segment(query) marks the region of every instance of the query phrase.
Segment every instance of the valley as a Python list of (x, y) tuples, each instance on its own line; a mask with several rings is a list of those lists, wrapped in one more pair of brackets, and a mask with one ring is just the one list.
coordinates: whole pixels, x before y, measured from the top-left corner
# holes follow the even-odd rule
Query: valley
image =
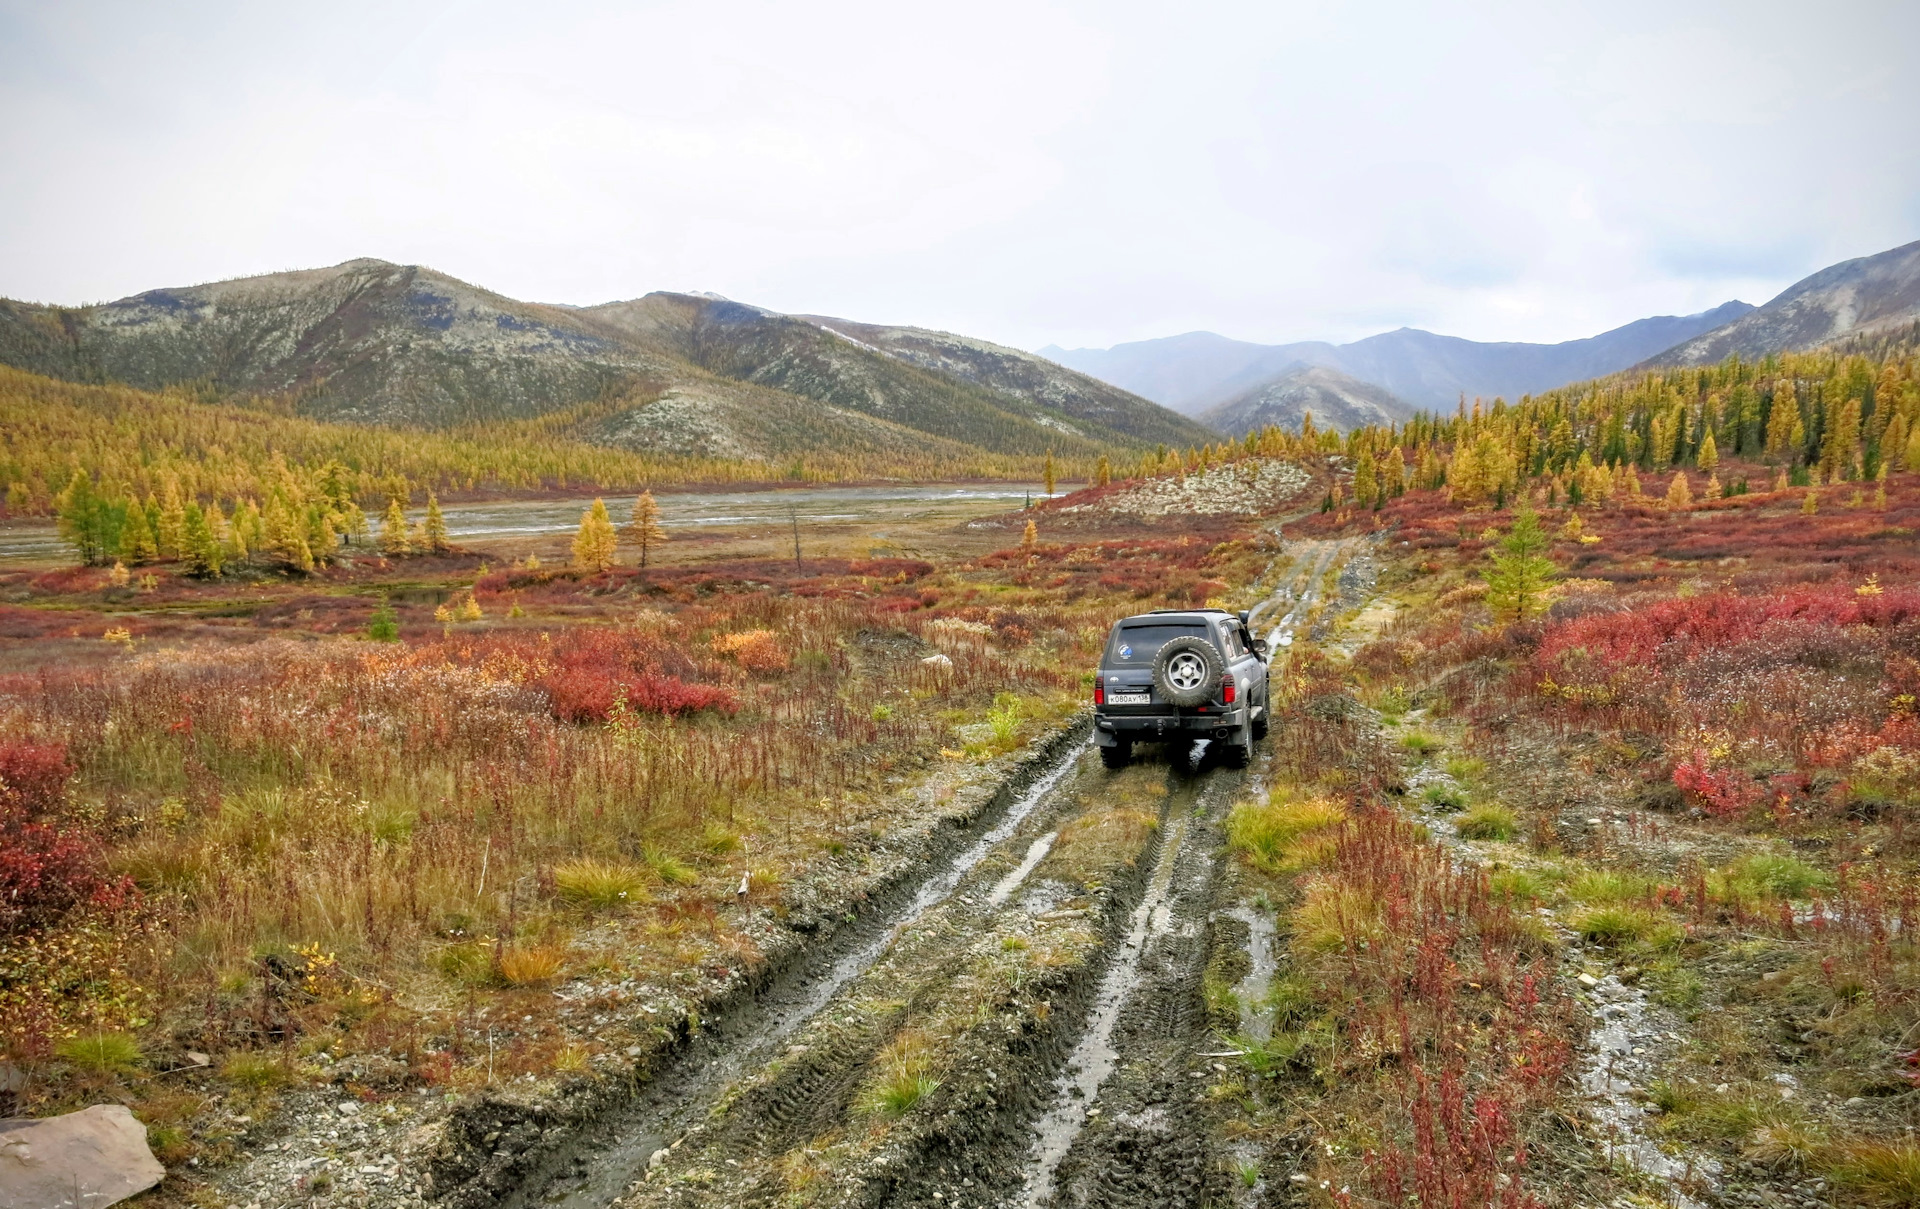
[[(173, 445), (94, 446), (115, 479), (74, 472), (53, 521), (9, 517), (0, 559), (0, 1022), (8, 1113), (31, 1121), (111, 1103), (127, 1110), (165, 1174), (146, 1203), (246, 1209), (528, 1206), (1317, 1206), (1905, 1205), (1916, 1193), (1913, 905), (1915, 529), (1920, 523), (1920, 363), (1897, 331), (1799, 353), (1619, 374), (1493, 405), (1339, 429), (1265, 422), (1241, 439), (1101, 456), (1085, 479), (1043, 451), (1040, 477), (961, 482), (719, 482), (641, 495), (530, 481), (515, 493), (448, 473), (446, 503), (390, 466), (287, 460), (271, 432), (324, 443), (352, 426), (274, 409), (13, 374), (78, 448), (154, 399)], [(1272, 647), (1273, 732), (1238, 769), (1203, 744), (1144, 745), (1126, 768), (1106, 769), (1087, 743), (1092, 667), (1116, 616), (1200, 605), (1249, 610)], [(260, 443), (242, 460), (190, 421), (215, 412)], [(906, 337), (849, 326), (824, 340), (910, 347)], [(442, 466), (512, 445), (423, 446)], [(398, 457), (422, 458), (403, 428), (371, 425)], [(782, 391), (799, 386), (812, 354), (783, 362)]]

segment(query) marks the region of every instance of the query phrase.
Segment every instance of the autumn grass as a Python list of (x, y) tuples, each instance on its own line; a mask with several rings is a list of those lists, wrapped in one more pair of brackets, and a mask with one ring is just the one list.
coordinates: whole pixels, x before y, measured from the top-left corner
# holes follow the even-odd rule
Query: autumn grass
[(1459, 835), (1463, 838), (1472, 840), (1505, 842), (1513, 840), (1518, 824), (1514, 812), (1507, 808), (1496, 804), (1486, 803), (1474, 807), (1461, 815), (1456, 825)]
[(1230, 813), (1227, 824), (1228, 843), (1254, 866), (1268, 873), (1283, 873), (1310, 864), (1317, 848), (1312, 839), (1339, 826), (1346, 818), (1345, 810), (1333, 802), (1316, 798), (1293, 800), (1277, 792), (1260, 801), (1238, 804)]
[(514, 947), (504, 950), (498, 957), (495, 964), (499, 979), (510, 987), (541, 987), (550, 985), (559, 979), (565, 969), (566, 951), (555, 943)]
[(585, 907), (601, 909), (638, 905), (651, 901), (647, 873), (633, 865), (589, 859), (581, 859), (561, 863), (553, 869), (553, 876), (557, 894), (564, 901)]

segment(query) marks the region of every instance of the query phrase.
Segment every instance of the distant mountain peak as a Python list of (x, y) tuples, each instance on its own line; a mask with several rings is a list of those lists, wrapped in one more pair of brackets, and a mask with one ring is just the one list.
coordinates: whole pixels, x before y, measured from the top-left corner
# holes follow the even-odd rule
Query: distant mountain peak
[(1753, 308), (1704, 333), (1679, 342), (1646, 360), (1645, 365), (1696, 365), (1716, 363), (1733, 354), (1752, 359), (1774, 352), (1806, 349), (1854, 335), (1866, 335), (1920, 321), (1920, 240), (1873, 255), (1840, 262), (1802, 279), (1759, 308)]
[(1262, 384), (1203, 413), (1198, 419), (1219, 431), (1235, 438), (1271, 425), (1296, 430), (1309, 412), (1319, 427), (1347, 431), (1360, 426), (1399, 424), (1410, 418), (1416, 409), (1384, 390), (1330, 367), (1297, 363)]

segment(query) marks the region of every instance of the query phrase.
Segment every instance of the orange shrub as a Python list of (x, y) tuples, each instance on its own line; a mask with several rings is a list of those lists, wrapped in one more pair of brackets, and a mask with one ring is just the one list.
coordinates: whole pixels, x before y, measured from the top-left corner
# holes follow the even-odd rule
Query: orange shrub
[(765, 673), (785, 671), (791, 666), (791, 655), (779, 642), (776, 634), (766, 629), (718, 635), (711, 641), (710, 648), (718, 654), (733, 658), (742, 668), (750, 672)]

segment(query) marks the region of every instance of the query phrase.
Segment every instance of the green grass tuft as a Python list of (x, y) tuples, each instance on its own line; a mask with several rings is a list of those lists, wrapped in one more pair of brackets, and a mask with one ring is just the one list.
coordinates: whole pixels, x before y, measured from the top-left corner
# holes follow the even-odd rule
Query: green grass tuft
[(1575, 931), (1588, 942), (1611, 946), (1646, 939), (1655, 933), (1658, 922), (1652, 914), (1644, 910), (1620, 905), (1609, 905), (1592, 908), (1579, 915), (1574, 921)]
[(1512, 811), (1502, 806), (1489, 803), (1474, 807), (1462, 816), (1457, 826), (1458, 834), (1464, 838), (1474, 840), (1507, 842), (1513, 839), (1517, 828), (1517, 819)]
[(1311, 855), (1302, 848), (1301, 841), (1339, 826), (1347, 816), (1337, 804), (1317, 799), (1293, 802), (1271, 795), (1266, 802), (1247, 802), (1235, 807), (1229, 817), (1227, 830), (1230, 846), (1245, 854), (1251, 864), (1265, 872), (1278, 873), (1297, 867), (1303, 856)]
[(1652, 880), (1632, 873), (1610, 870), (1594, 870), (1581, 874), (1567, 887), (1571, 896), (1581, 903), (1595, 905), (1616, 904), (1646, 900), (1658, 885)]
[(1415, 756), (1424, 757), (1444, 747), (1444, 741), (1437, 736), (1425, 731), (1414, 731), (1404, 736), (1401, 741), (1404, 748)]
[(663, 884), (679, 886), (691, 886), (699, 880), (698, 871), (664, 850), (656, 847), (646, 847), (642, 853), (642, 860)]
[(129, 1034), (117, 1032), (83, 1034), (62, 1041), (55, 1046), (56, 1056), (76, 1067), (94, 1073), (112, 1073), (132, 1069), (143, 1061), (143, 1052), (137, 1040)]
[(229, 1056), (221, 1066), (221, 1075), (230, 1082), (243, 1087), (259, 1090), (277, 1086), (287, 1081), (288, 1075), (285, 1065), (277, 1056), (257, 1051), (240, 1051)]

